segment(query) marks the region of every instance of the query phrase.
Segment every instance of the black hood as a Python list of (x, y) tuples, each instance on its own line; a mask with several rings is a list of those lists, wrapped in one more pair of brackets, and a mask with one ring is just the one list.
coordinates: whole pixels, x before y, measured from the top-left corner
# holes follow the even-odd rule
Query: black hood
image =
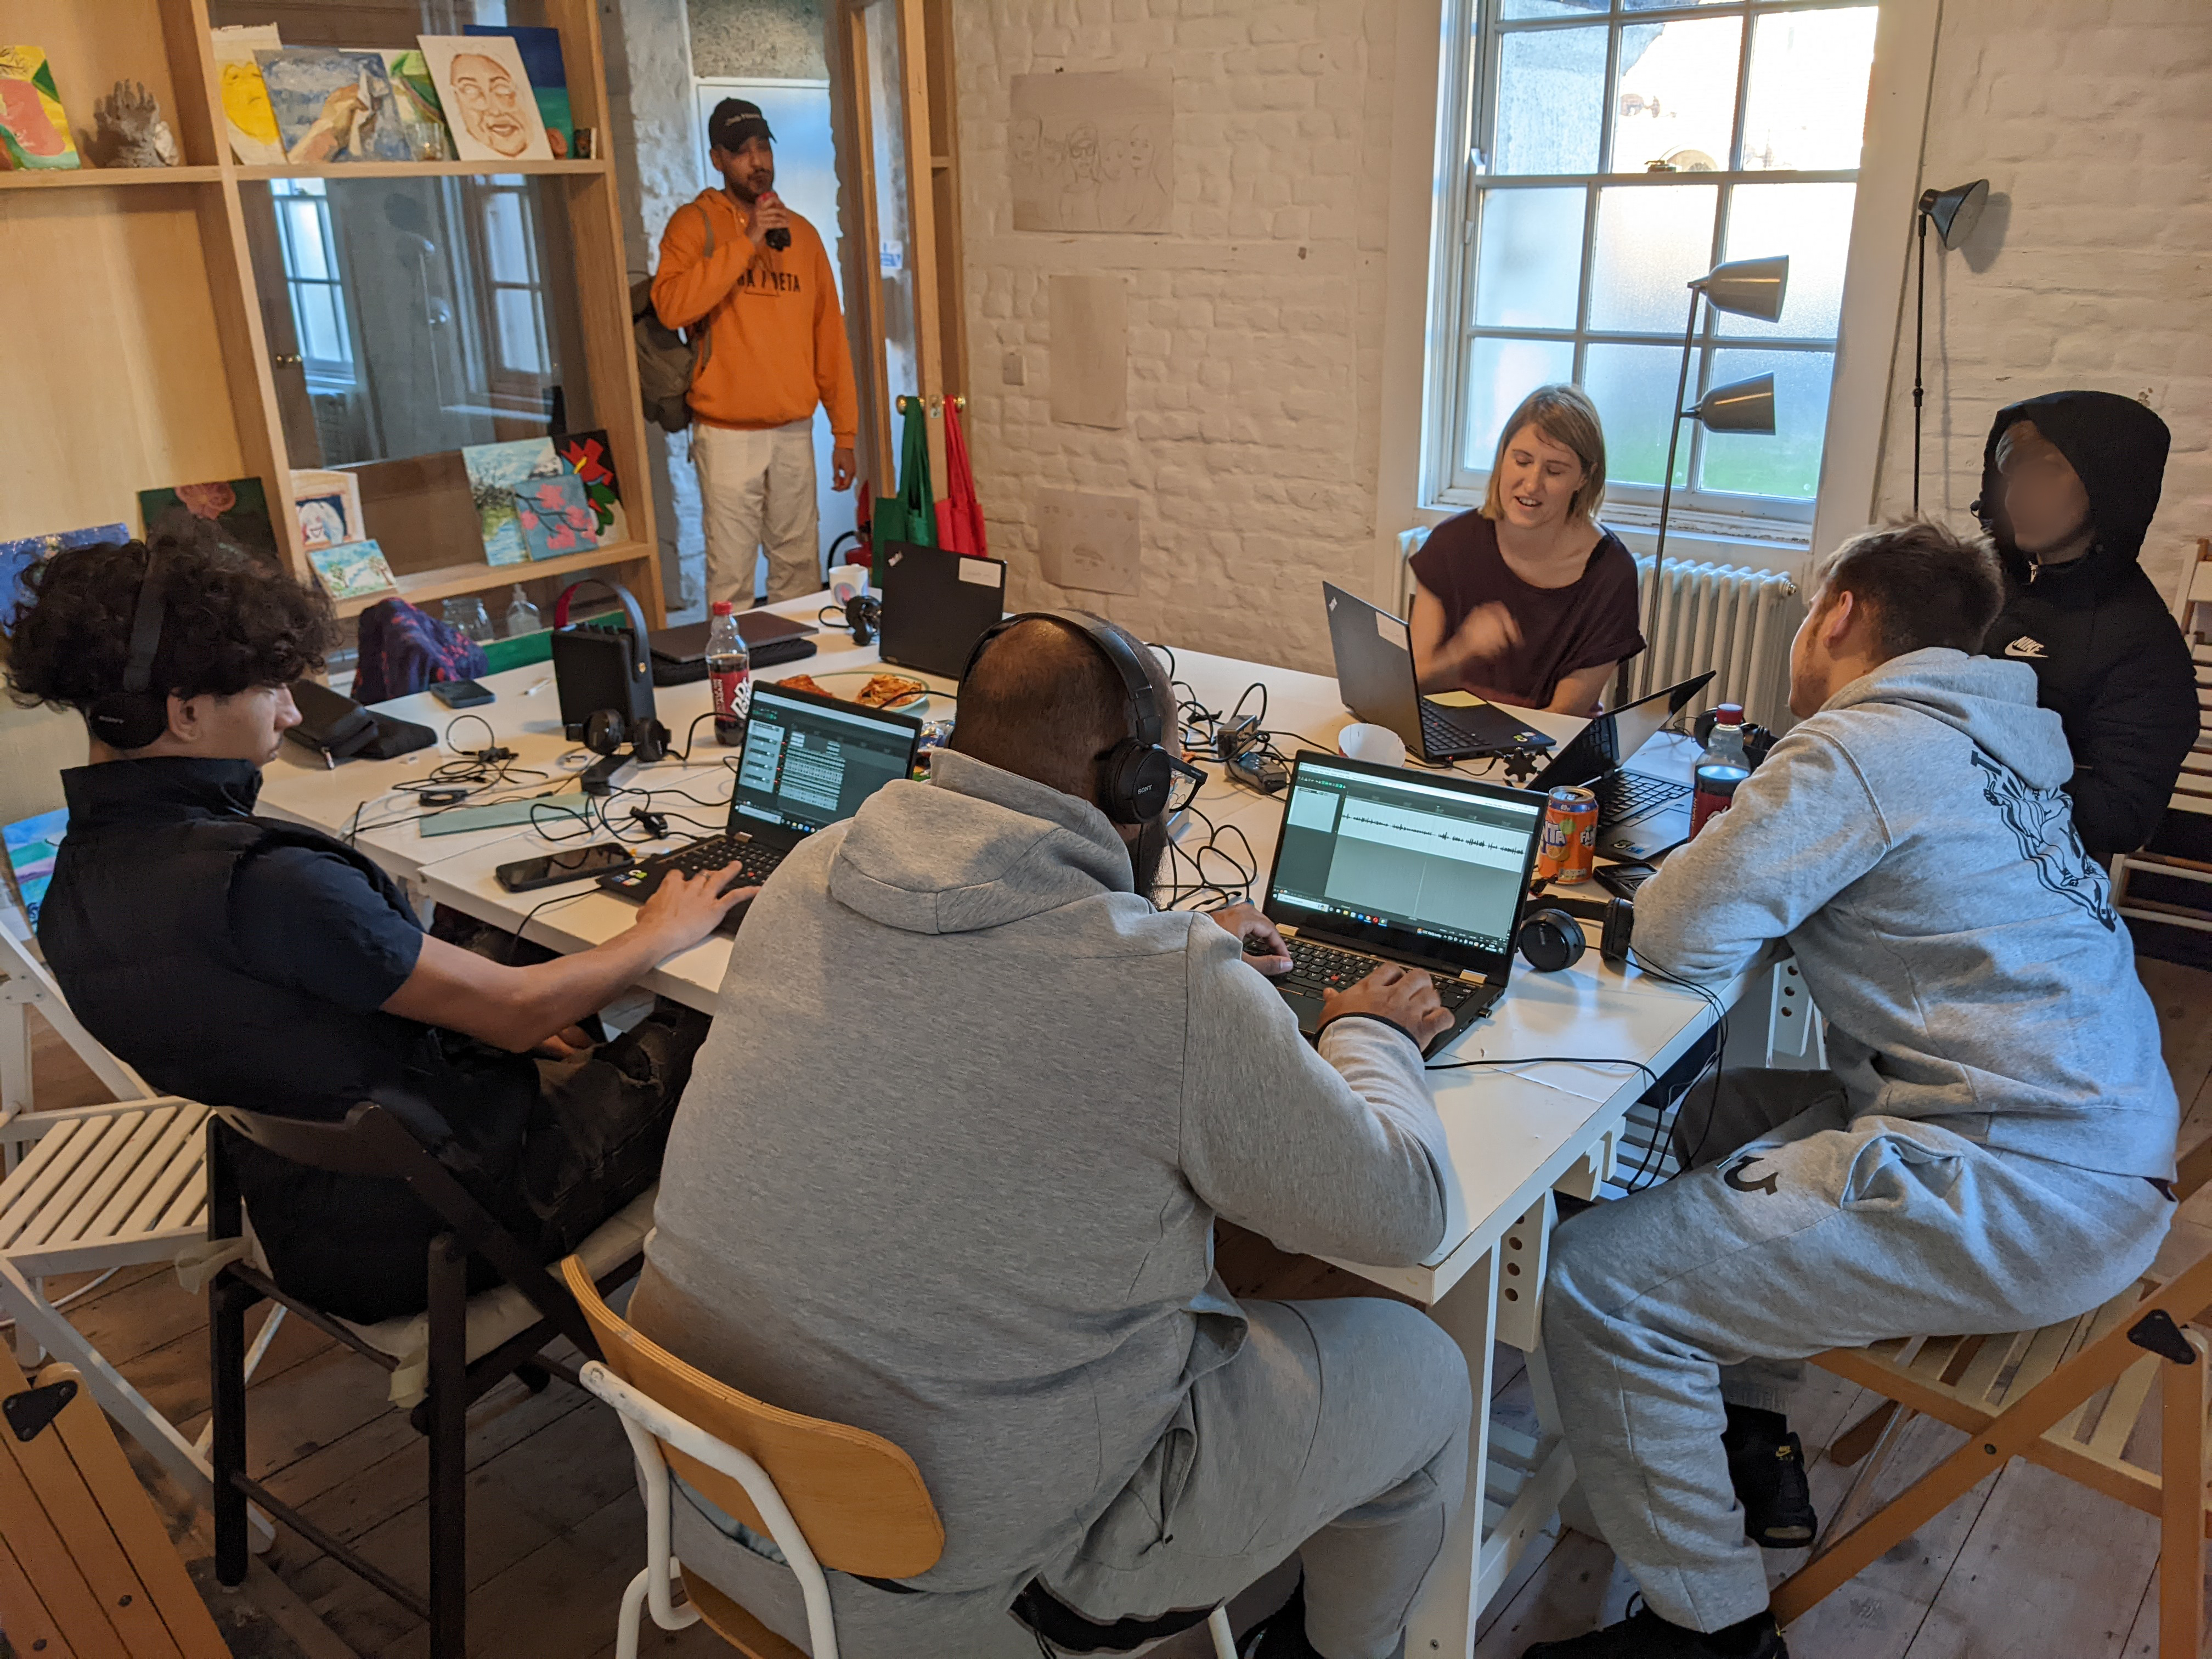
[(2078, 564), (2078, 580), (2093, 587), (2104, 588), (2134, 565), (2159, 502), (2170, 431), (2159, 415), (2130, 398), (2105, 392), (2065, 390), (2008, 405), (1998, 412), (1986, 441), (1981, 493), (1972, 509), (1996, 542), (2013, 580), (2025, 583), (2033, 573), (2030, 562), (2011, 543), (2008, 529), (1999, 522), (1996, 453), (2002, 435), (2015, 422), (2028, 421), (2063, 454), (2081, 480), (2090, 501), (2095, 542)]

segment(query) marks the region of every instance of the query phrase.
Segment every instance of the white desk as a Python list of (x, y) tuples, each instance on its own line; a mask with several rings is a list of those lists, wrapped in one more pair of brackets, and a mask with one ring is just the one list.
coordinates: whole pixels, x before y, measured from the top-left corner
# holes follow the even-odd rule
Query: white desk
[[(1468, 1655), (1479, 1612), (1558, 1506), (1571, 1479), (1539, 1341), (1538, 1299), (1558, 1190), (1588, 1198), (1611, 1172), (1630, 1107), (1649, 1083), (1630, 1065), (1547, 1065), (1435, 1073), (1435, 1098), (1449, 1143), (1454, 1174), (1445, 1238), (1429, 1261), (1408, 1269), (1344, 1266), (1425, 1304), (1462, 1346), (1480, 1403), (1489, 1401), (1496, 1341), (1528, 1352), (1542, 1434), (1534, 1441), (1491, 1424), (1486, 1407), (1476, 1413), (1467, 1503), (1443, 1561), (1413, 1620), (1409, 1654)], [(1466, 1031), (1440, 1060), (1566, 1055), (1637, 1061), (1662, 1073), (1713, 1024), (1711, 1005), (1690, 991), (1601, 963), (1594, 946), (1574, 968), (1550, 975), (1521, 969), (1493, 1013)], [(434, 899), (562, 951), (589, 947), (629, 927), (635, 907), (596, 889), (510, 896), (492, 878), (526, 827), (425, 842), (410, 823), (363, 834), (359, 844)], [(1206, 707), (1228, 711), (1254, 681), (1267, 686), (1267, 727), (1328, 747), (1348, 719), (1330, 678), (1177, 648), (1176, 675)], [(410, 773), (407, 760), (323, 772), (304, 764), (271, 768), (267, 807), (341, 835), (358, 801)], [(503, 741), (532, 757), (562, 749), (550, 687), (526, 702), (519, 690), (551, 674), (544, 665), (493, 678), (501, 700), (483, 710)], [(1259, 861), (1255, 888), (1265, 885), (1283, 803), (1224, 781), (1213, 767), (1197, 805), (1215, 824), (1239, 826)], [(642, 983), (689, 1006), (712, 1011), (726, 963), (730, 941), (718, 936), (660, 965)], [(877, 653), (825, 629), (817, 657), (759, 671), (769, 681), (801, 672), (821, 677), (873, 665)], [(636, 779), (639, 789), (678, 783), (707, 798), (726, 799), (728, 786), (710, 738), (693, 757), (708, 764)], [(704, 685), (661, 690), (661, 717), (678, 738), (707, 702)], [(391, 704), (394, 713), (446, 728), (446, 711), (424, 697)], [(1528, 718), (1565, 744), (1582, 721), (1535, 713)], [(929, 719), (951, 712), (950, 684), (934, 680)], [(778, 608), (811, 619), (817, 597)], [(1743, 987), (1718, 988), (1721, 1006), (1735, 1001)], [(463, 727), (462, 744), (476, 747), (482, 728)], [(1185, 841), (1206, 831), (1188, 821), (1178, 832)], [(1280, 736), (1286, 753), (1305, 746)]]

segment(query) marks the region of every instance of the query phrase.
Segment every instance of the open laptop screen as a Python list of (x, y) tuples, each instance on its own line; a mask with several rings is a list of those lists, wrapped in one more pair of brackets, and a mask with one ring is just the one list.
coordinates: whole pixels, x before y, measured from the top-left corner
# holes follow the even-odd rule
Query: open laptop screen
[(1334, 935), (1389, 954), (1434, 959), (1487, 973), (1501, 970), (1508, 960), (1540, 830), (1541, 796), (1462, 779), (1418, 777), (1404, 771), (1309, 754), (1300, 756), (1289, 793), (1267, 903), (1270, 916), (1310, 932)]
[(920, 728), (913, 719), (851, 706), (764, 684), (756, 684), (731, 809), (732, 830), (785, 830), (801, 836), (851, 815), (883, 784), (909, 775)]
[(1532, 787), (1541, 792), (1556, 787), (1581, 785), (1595, 781), (1632, 758), (1714, 676), (1710, 671), (1595, 718), (1533, 780)]

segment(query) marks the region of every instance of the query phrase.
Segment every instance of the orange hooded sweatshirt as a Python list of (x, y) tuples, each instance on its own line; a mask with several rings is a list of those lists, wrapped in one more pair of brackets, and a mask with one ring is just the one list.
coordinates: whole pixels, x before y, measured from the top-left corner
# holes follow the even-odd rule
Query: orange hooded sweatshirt
[[(743, 216), (726, 190), (712, 188), (675, 213), (664, 233), (651, 297), (662, 323), (683, 330), (708, 320), (709, 348), (688, 394), (695, 417), (718, 426), (756, 429), (778, 427), (811, 416), (817, 402), (827, 408), (836, 445), (853, 446), (858, 424), (857, 398), (849, 351), (826, 248), (813, 225), (795, 212), (790, 213), (791, 246), (781, 253), (754, 244), (744, 234)], [(708, 252), (708, 219), (711, 220), (713, 252)]]

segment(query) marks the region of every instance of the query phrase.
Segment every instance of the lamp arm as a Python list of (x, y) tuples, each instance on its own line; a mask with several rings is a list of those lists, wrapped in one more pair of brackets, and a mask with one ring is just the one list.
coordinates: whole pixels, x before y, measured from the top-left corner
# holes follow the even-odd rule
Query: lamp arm
[(1916, 515), (1919, 513), (1922, 465), (1922, 436), (1923, 401), (1923, 362), (1924, 336), (1926, 243), (1929, 218), (1925, 200), (1917, 210), (1917, 261), (1914, 372), (1912, 399), (1914, 415), (1912, 485), (1912, 509)]
[(1683, 407), (1694, 344), (1699, 293), (1692, 289), (1685, 335), (1677, 392), (1673, 406), (1668, 454), (1662, 478), (1662, 509), (1656, 540), (1652, 589), (1645, 633), (1648, 650), (1656, 637), (1662, 580), (1674, 474), (1681, 422), (1688, 412)]

